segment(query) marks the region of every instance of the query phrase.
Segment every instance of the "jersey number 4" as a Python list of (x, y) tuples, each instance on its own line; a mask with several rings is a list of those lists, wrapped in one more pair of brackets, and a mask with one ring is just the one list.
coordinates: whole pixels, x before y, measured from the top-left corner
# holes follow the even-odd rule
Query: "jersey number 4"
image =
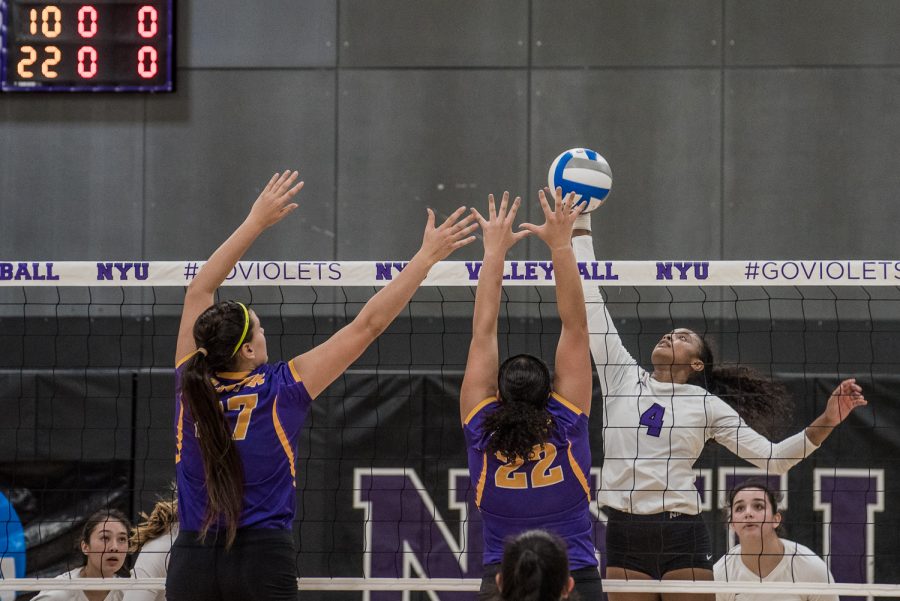
[(648, 427), (647, 434), (654, 437), (659, 437), (661, 433), (664, 421), (665, 407), (655, 403), (640, 415), (640, 425)]
[[(553, 444), (546, 443), (542, 445), (535, 445), (532, 450), (532, 456), (536, 458), (536, 463), (530, 473), (531, 487), (535, 488), (549, 486), (562, 482), (564, 478), (563, 470), (560, 466), (552, 467), (557, 455), (557, 449)], [(518, 457), (513, 461), (498, 467), (495, 473), (495, 484), (498, 488), (511, 489), (524, 489), (529, 487), (528, 476), (525, 472), (517, 472), (525, 464), (522, 458)], [(506, 457), (499, 452), (495, 455), (502, 462), (506, 462)]]

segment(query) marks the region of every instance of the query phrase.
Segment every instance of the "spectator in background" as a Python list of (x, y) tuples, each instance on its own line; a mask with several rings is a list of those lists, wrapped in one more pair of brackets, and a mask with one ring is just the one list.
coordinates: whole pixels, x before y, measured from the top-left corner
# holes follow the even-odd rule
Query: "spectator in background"
[[(161, 500), (156, 503), (149, 516), (143, 515), (144, 521), (133, 528), (130, 540), (130, 553), (138, 553), (132, 572), (135, 578), (166, 578), (171, 546), (179, 531), (177, 508), (177, 502), (174, 497), (170, 500)], [(123, 601), (165, 601), (165, 589), (158, 590), (131, 590), (126, 592)]]
[[(779, 536), (783, 517), (778, 508), (779, 495), (772, 491), (765, 482), (751, 479), (734, 488), (728, 495), (729, 524), (738, 537), (739, 544), (732, 548), (714, 566), (715, 580), (725, 582), (817, 582), (827, 583), (835, 582), (824, 561), (807, 547)], [(718, 593), (715, 601), (839, 601), (838, 595), (775, 595), (762, 592), (760, 594), (730, 593)]]
[[(57, 576), (57, 579), (98, 578), (114, 578), (124, 566), (128, 551), (128, 535), (130, 528), (130, 522), (121, 512), (113, 509), (103, 509), (92, 514), (85, 523), (80, 542), (80, 549), (86, 558), (83, 566)], [(69, 589), (44, 591), (40, 592), (32, 601), (123, 601), (123, 591), (88, 591)]]

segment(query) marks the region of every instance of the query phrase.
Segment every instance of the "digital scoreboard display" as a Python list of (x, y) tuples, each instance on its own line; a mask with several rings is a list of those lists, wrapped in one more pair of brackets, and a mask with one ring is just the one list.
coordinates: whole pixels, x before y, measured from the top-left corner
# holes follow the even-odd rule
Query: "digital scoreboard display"
[(43, 0), (0, 0), (0, 89), (5, 92), (52, 91), (147, 92), (173, 91), (173, 0)]

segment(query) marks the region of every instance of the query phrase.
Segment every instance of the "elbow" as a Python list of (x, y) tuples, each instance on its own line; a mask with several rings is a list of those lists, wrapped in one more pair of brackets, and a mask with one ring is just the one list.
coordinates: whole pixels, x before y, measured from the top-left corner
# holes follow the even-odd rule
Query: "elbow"
[(370, 315), (357, 320), (357, 325), (363, 336), (370, 341), (373, 341), (385, 331), (390, 324), (390, 321), (378, 318), (378, 316)]

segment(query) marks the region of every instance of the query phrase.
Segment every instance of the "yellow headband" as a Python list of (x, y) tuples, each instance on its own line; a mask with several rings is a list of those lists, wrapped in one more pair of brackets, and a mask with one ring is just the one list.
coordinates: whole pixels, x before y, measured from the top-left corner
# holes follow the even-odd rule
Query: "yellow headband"
[(238, 305), (242, 308), (244, 315), (244, 325), (243, 332), (237, 343), (231, 356), (234, 357), (237, 353), (244, 341), (249, 329), (250, 324), (250, 320), (249, 313), (247, 307), (243, 303), (236, 301)]

